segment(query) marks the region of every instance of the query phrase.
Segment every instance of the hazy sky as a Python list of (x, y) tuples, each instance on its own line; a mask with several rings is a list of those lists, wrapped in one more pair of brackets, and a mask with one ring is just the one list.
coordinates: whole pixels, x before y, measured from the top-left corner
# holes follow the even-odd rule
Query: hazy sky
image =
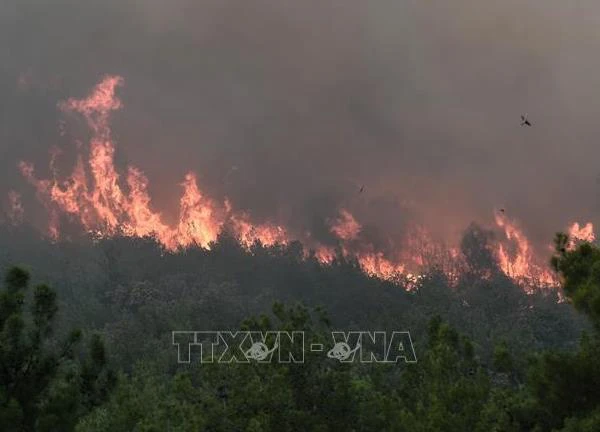
[[(401, 232), (406, 220), (420, 221), (439, 234), (454, 234), (473, 221), (491, 225), (494, 208), (505, 207), (537, 241), (547, 241), (568, 222), (598, 220), (600, 103), (600, 4), (594, 0), (483, 0), (476, 2), (468, 0), (100, 0), (0, 0), (0, 178), (3, 197), (9, 189), (32, 192), (15, 167), (19, 160), (31, 160), (43, 175), (51, 146), (65, 149), (64, 166), (68, 168), (78, 130), (60, 138), (57, 102), (71, 96), (84, 97), (105, 73), (123, 75), (126, 86), (119, 91), (125, 108), (113, 117), (119, 165), (134, 164), (148, 174), (156, 206), (175, 211), (183, 175), (194, 170), (209, 193), (218, 198), (228, 195), (237, 207), (248, 209), (257, 219), (270, 218), (318, 232), (341, 205), (350, 209), (376, 232)], [(519, 115), (527, 111), (534, 127), (520, 128)], [(239, 168), (224, 180), (233, 165)], [(356, 193), (363, 183), (367, 193)]]

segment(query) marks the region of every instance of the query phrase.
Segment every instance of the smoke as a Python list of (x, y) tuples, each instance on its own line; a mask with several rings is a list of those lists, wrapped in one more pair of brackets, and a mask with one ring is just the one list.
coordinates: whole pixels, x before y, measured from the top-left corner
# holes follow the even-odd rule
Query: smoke
[[(0, 88), (3, 99), (0, 121), (0, 194), (13, 190), (31, 194), (16, 166), (23, 159), (43, 168), (53, 147), (64, 150), (57, 165), (67, 174), (74, 163), (77, 140), (86, 143), (86, 128), (57, 109), (57, 101), (86, 95), (105, 73), (123, 76), (127, 85), (118, 91), (125, 107), (113, 116), (112, 129), (117, 146), (116, 160), (123, 173), (130, 162), (147, 174), (153, 206), (166, 210), (167, 223), (176, 219), (182, 179), (187, 171), (195, 171), (205, 191), (218, 198), (228, 197), (235, 207), (259, 221), (272, 220), (298, 232), (309, 231), (326, 242), (331, 233), (328, 223), (342, 208), (350, 210), (372, 242), (385, 249), (387, 236), (400, 235), (410, 221), (425, 225), (434, 237), (452, 240), (472, 221), (493, 225), (493, 209), (505, 208), (537, 246), (547, 245), (553, 234), (575, 220), (596, 222), (599, 205), (596, 161), (600, 151), (594, 140), (600, 104), (593, 91), (598, 87), (600, 6), (591, 0), (468, 1), (253, 0), (134, 0), (74, 1), (4, 0), (0, 5)], [(519, 115), (528, 112), (532, 128), (519, 127)], [(35, 205), (23, 197), (25, 211)]]

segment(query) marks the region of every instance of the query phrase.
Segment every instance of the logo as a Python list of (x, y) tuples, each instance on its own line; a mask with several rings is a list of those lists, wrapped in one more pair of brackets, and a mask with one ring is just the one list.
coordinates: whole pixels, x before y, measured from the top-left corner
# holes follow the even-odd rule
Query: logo
[(360, 348), (360, 343), (352, 350), (347, 343), (343, 342), (337, 342), (334, 346), (327, 354), (328, 358), (333, 358), (341, 361), (346, 360)]
[[(301, 331), (286, 332), (282, 331), (259, 332), (255, 331), (173, 331), (172, 342), (177, 347), (179, 364), (216, 363), (305, 363), (305, 333)], [(317, 343), (310, 344), (309, 351), (315, 353), (323, 352), (328, 359), (341, 362), (380, 363), (413, 363), (417, 361), (409, 331), (395, 331), (390, 333), (382, 331), (354, 331), (350, 332), (332, 331), (331, 342), (327, 347), (323, 344)]]
[(254, 342), (250, 349), (245, 352), (245, 356), (249, 359), (257, 360), (260, 361), (264, 360), (278, 348), (278, 345), (275, 345), (270, 351), (264, 342)]

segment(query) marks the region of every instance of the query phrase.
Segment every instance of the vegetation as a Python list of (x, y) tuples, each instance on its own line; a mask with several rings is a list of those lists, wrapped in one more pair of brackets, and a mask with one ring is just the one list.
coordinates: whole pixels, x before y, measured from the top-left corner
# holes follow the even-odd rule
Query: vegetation
[(0, 422), (5, 430), (23, 431), (36, 430), (43, 431), (72, 430), (79, 418), (105, 401), (114, 383), (114, 378), (107, 366), (104, 346), (98, 334), (90, 338), (88, 351), (78, 356), (75, 348), (81, 337), (81, 331), (73, 331), (63, 343), (57, 346), (56, 341), (51, 339), (53, 327), (52, 322), (57, 310), (56, 293), (45, 285), (35, 286), (28, 315), (24, 309), (29, 279), (29, 274), (18, 268), (13, 268), (7, 272), (4, 288), (0, 294)]
[[(329, 431), (593, 431), (600, 430), (600, 269), (600, 249), (588, 243), (571, 248), (566, 237), (558, 234), (552, 264), (562, 277), (566, 303), (555, 294), (539, 290), (527, 296), (485, 258), (485, 235), (467, 235), (463, 243), (471, 270), (452, 283), (434, 269), (412, 290), (364, 275), (355, 263), (340, 257), (332, 266), (322, 266), (312, 258), (304, 259), (300, 245), (270, 248), (256, 245), (249, 252), (224, 235), (209, 251), (198, 249), (168, 255), (151, 240), (117, 239), (40, 245), (34, 238), (29, 248), (24, 232), (3, 232), (7, 244), (20, 246), (6, 249), (0, 262), (26, 262), (36, 276), (57, 286), (61, 304), (52, 290), (41, 284), (28, 295), (29, 275), (21, 269), (9, 268), (0, 299), (0, 422), (2, 430), (113, 431), (276, 431), (294, 430)], [(410, 330), (417, 354), (417, 363), (382, 364), (344, 363), (307, 350), (304, 363), (178, 364), (171, 331), (225, 329), (259, 330), (304, 329), (308, 344), (330, 342), (332, 329)], [(89, 335), (87, 349), (77, 348), (82, 333), (67, 330), (77, 324)], [(108, 343), (106, 354), (100, 337)]]

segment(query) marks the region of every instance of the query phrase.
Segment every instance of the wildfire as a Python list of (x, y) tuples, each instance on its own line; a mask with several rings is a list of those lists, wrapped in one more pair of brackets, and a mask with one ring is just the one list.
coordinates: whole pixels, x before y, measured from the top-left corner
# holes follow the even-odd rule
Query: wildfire
[(405, 273), (405, 268), (403, 264), (395, 263), (384, 257), (383, 253), (379, 252), (375, 252), (376, 253), (359, 254), (357, 258), (363, 270), (369, 274), (375, 275), (383, 278), (384, 279), (392, 279), (401, 274)]
[(512, 241), (517, 248), (512, 254), (502, 242), (497, 245), (497, 255), (500, 267), (505, 274), (510, 277), (516, 279), (534, 279), (540, 283), (553, 286), (557, 284), (556, 276), (548, 269), (547, 265), (541, 265), (536, 262), (532, 248), (527, 238), (514, 222), (509, 221), (507, 217), (503, 216), (497, 214), (495, 218), (498, 226), (503, 229), (507, 240)]
[(568, 232), (570, 243), (569, 241), (569, 246), (571, 249), (575, 247), (577, 243), (584, 242), (591, 242), (595, 241), (595, 237), (594, 228), (592, 223), (588, 223), (584, 226), (580, 227), (579, 223), (575, 222), (569, 228)]
[(341, 209), (339, 218), (334, 221), (331, 227), (331, 232), (341, 239), (347, 241), (356, 239), (362, 228), (360, 224), (356, 220), (351, 213), (344, 209)]
[(70, 99), (57, 105), (63, 112), (79, 114), (84, 117), (92, 132), (89, 147), (89, 155), (86, 160), (80, 155), (71, 175), (65, 181), (59, 181), (54, 162), (58, 154), (54, 152), (50, 163), (53, 179), (40, 180), (36, 179), (33, 165), (26, 162), (20, 162), (21, 172), (36, 189), (38, 196), (46, 205), (51, 214), (49, 234), (56, 239), (60, 234), (56, 210), (66, 213), (77, 220), (86, 230), (104, 236), (119, 235), (134, 236), (153, 236), (170, 250), (196, 245), (207, 249), (216, 239), (226, 222), (230, 221), (235, 232), (244, 243), (249, 245), (258, 240), (267, 245), (287, 242), (287, 234), (283, 228), (269, 224), (253, 225), (246, 214), (235, 214), (227, 201), (221, 204), (210, 198), (201, 191), (194, 173), (187, 173), (182, 184), (183, 192), (180, 200), (179, 219), (175, 227), (163, 223), (162, 215), (151, 208), (151, 199), (148, 193), (148, 179), (137, 167), (128, 167), (125, 189), (121, 185), (121, 180), (114, 163), (115, 146), (112, 140), (109, 119), (111, 112), (124, 107), (116, 95), (116, 89), (124, 83), (122, 77), (108, 76), (96, 86), (86, 99)]
[[(176, 232), (171, 235), (177, 245), (182, 246), (196, 245), (207, 248), (210, 243), (216, 240), (224, 221), (219, 217), (216, 205), (213, 201), (203, 196), (197, 184), (197, 180), (194, 174), (188, 172), (182, 185), (184, 188), (184, 193), (180, 201), (180, 214), (179, 223)], [(167, 244), (167, 246), (174, 247)]]
[(248, 246), (258, 241), (264, 245), (268, 246), (272, 246), (276, 244), (286, 244), (289, 240), (288, 236), (284, 228), (280, 226), (267, 224), (263, 225), (254, 225), (249, 221), (249, 217), (245, 214), (239, 215), (232, 214), (230, 218), (233, 227), (233, 231), (237, 234), (243, 244)]
[[(153, 236), (170, 252), (192, 246), (209, 248), (224, 229), (231, 229), (243, 245), (248, 247), (257, 242), (268, 246), (288, 243), (294, 238), (286, 228), (276, 223), (253, 224), (249, 214), (235, 210), (227, 198), (220, 202), (202, 191), (195, 173), (189, 172), (184, 177), (177, 221), (172, 225), (165, 223), (162, 214), (153, 208), (148, 189), (149, 181), (141, 170), (133, 166), (127, 167), (126, 177), (122, 179), (114, 163), (115, 149), (110, 126), (110, 115), (124, 106), (115, 92), (125, 81), (119, 76), (106, 76), (85, 99), (69, 99), (58, 104), (59, 109), (68, 114), (80, 116), (85, 120), (91, 131), (87, 155), (79, 153), (71, 174), (61, 180), (55, 164), (59, 151), (52, 151), (50, 162), (51, 179), (37, 179), (33, 165), (27, 162), (20, 162), (19, 167), (24, 177), (33, 185), (40, 200), (49, 213), (48, 234), (55, 239), (61, 236), (60, 216), (65, 215), (82, 226), (86, 231), (102, 237), (121, 235), (133, 237)], [(336, 245), (324, 245), (303, 234), (298, 237), (314, 250), (316, 258), (323, 263), (331, 263), (340, 252), (345, 257), (355, 259), (366, 273), (386, 279), (396, 280), (400, 275), (407, 280), (417, 281), (424, 268), (438, 267), (451, 279), (457, 279), (460, 274), (463, 257), (459, 248), (434, 242), (424, 227), (414, 227), (388, 249), (399, 251), (385, 254), (364, 238), (362, 225), (348, 209), (340, 208), (337, 217), (328, 220), (330, 231), (336, 241)], [(537, 262), (531, 244), (515, 223), (504, 216), (496, 215), (496, 223), (506, 238), (494, 245), (499, 267), (510, 277), (517, 280), (534, 279), (547, 285), (556, 285), (556, 278), (548, 267)], [(595, 237), (591, 223), (581, 227), (576, 222), (568, 230), (573, 241), (593, 241)], [(21, 220), (24, 212), (17, 192), (9, 194), (11, 222)]]

